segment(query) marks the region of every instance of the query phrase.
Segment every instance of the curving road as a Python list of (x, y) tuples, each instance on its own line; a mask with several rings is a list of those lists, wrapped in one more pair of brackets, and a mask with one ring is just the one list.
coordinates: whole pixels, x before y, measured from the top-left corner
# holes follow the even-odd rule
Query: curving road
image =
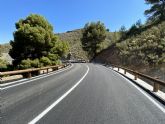
[(153, 98), (146, 93), (135, 86), (135, 85), (112, 70), (101, 65), (93, 64), (74, 64), (73, 66), (61, 71), (38, 77), (32, 78), (34, 79), (25, 80), (12, 84), (1, 87), (1, 105), (0, 118), (1, 124), (35, 124), (33, 123), (42, 124), (165, 124), (165, 106), (162, 105)]

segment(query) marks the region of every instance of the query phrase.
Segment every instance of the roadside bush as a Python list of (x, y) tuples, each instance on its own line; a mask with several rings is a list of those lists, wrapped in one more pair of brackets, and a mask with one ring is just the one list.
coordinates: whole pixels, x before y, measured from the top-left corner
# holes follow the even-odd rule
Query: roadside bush
[(59, 65), (63, 63), (59, 60), (55, 60), (57, 61), (52, 61), (52, 65)]
[(32, 67), (31, 64), (32, 61), (29, 59), (25, 60), (22, 60), (19, 66), (20, 69), (27, 69)]
[(59, 56), (58, 54), (48, 54), (48, 58), (52, 61), (56, 61), (61, 58)]
[(39, 59), (33, 59), (35, 60), (31, 60), (31, 67), (37, 68), (41, 67), (41, 65)]
[(44, 57), (40, 58), (40, 63), (44, 66), (52, 65), (51, 64), (51, 60), (47, 57)]

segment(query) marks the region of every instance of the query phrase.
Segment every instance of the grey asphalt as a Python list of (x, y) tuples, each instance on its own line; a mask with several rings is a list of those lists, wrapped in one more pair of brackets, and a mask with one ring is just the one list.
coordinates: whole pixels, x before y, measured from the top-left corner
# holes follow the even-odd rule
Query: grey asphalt
[(49, 106), (60, 97), (82, 78), (87, 70), (87, 65), (89, 68), (89, 72), (82, 82), (65, 98), (42, 118), (36, 123), (41, 124), (165, 124), (165, 114), (154, 104), (145, 96), (125, 79), (117, 74), (113, 71), (101, 65), (94, 64), (74, 64), (74, 66), (63, 72), (41, 79), (24, 84), (1, 91), (1, 112), (0, 124), (25, 124), (32, 120), (39, 114)]

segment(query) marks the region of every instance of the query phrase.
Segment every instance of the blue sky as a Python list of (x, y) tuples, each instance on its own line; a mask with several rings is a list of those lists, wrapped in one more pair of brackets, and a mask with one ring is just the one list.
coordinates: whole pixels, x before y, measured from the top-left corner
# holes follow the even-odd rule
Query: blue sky
[(0, 44), (3, 43), (8, 42), (13, 39), (13, 31), (15, 31), (15, 22), (17, 22), (20, 18), (24, 18), (30, 14), (32, 13), (39, 14), (43, 15), (54, 27), (54, 32), (56, 33), (65, 32), (70, 30), (82, 28), (85, 24), (86, 23), (92, 21), (103, 21), (107, 28), (108, 28), (112, 31), (118, 30), (122, 25), (124, 25), (128, 28), (139, 19), (141, 19), (143, 23), (146, 19), (146, 18), (143, 13), (145, 12), (143, 11), (149, 7), (146, 5), (144, 0), (1, 0), (0, 3)]

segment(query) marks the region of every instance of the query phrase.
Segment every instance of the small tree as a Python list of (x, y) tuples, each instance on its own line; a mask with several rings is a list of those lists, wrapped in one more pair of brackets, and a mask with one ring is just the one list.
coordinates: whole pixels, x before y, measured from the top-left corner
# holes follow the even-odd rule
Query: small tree
[(100, 22), (97, 22), (87, 23), (84, 28), (83, 31), (82, 43), (84, 50), (88, 51), (88, 52), (91, 57), (95, 57), (95, 56), (97, 52), (98, 47), (99, 49), (99, 45), (102, 41), (103, 43), (106, 37), (106, 29), (104, 25), (104, 24), (99, 21)]
[(124, 39), (126, 36), (126, 28), (123, 24), (123, 26), (121, 26), (120, 30), (119, 30), (121, 38), (119, 39)]
[(9, 53), (10, 55), (14, 60), (14, 66), (18, 65), (21, 61), (21, 60), (25, 60), (29, 58), (32, 59), (41, 58), (39, 57), (45, 56), (49, 53), (50, 49), (54, 47), (55, 42), (57, 41), (57, 37), (55, 36), (53, 32), (53, 28), (49, 22), (42, 16), (34, 14), (32, 14), (25, 19), (20, 19), (16, 24), (16, 30), (14, 33), (14, 41), (11, 41), (10, 43), (12, 47), (12, 48)]

